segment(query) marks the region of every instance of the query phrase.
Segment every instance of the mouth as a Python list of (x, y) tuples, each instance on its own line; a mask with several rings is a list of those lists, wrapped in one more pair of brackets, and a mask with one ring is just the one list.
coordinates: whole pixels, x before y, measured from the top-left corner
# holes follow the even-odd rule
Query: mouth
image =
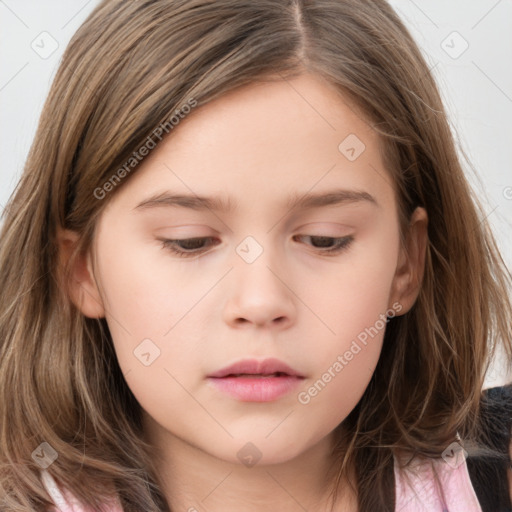
[(233, 374), (229, 374), (224, 377), (220, 377), (223, 378), (239, 377), (244, 378), (244, 377), (251, 378), (256, 378), (261, 377), (259, 378), (272, 377), (288, 377), (292, 376), (284, 372), (273, 372), (275, 373), (259, 374), (251, 374), (245, 373)]
[(256, 376), (280, 376), (286, 376), (303, 377), (300, 373), (279, 359), (271, 358), (262, 360), (252, 359), (246, 359), (240, 360), (230, 365), (208, 375), (208, 377), (219, 378), (248, 375), (253, 377)]
[(263, 361), (251, 360), (243, 360), (211, 374), (208, 378), (208, 383), (217, 391), (239, 401), (248, 402), (266, 402), (275, 401), (287, 395), (296, 388), (305, 377), (281, 361), (274, 359), (267, 359)]

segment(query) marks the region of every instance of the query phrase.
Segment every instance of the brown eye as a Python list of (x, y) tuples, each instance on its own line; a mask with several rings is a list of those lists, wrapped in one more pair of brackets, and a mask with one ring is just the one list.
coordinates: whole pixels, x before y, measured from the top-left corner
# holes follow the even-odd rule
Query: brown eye
[(195, 237), (197, 238), (181, 239), (169, 239), (161, 240), (163, 247), (180, 256), (184, 256), (184, 257), (197, 255), (205, 251), (204, 241), (213, 240), (213, 237)]
[(311, 241), (314, 248), (319, 249), (319, 253), (337, 253), (348, 247), (353, 240), (353, 236), (339, 237), (316, 236), (314, 235), (297, 235), (296, 239), (297, 238), (306, 238)]

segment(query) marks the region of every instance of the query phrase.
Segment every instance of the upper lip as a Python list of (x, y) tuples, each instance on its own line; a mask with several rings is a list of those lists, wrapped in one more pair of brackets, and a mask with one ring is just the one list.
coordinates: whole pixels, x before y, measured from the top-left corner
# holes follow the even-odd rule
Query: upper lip
[(280, 360), (273, 358), (269, 358), (264, 360), (248, 359), (240, 360), (209, 375), (209, 377), (221, 378), (229, 375), (250, 374), (271, 374), (279, 372), (291, 376), (303, 377), (301, 374)]

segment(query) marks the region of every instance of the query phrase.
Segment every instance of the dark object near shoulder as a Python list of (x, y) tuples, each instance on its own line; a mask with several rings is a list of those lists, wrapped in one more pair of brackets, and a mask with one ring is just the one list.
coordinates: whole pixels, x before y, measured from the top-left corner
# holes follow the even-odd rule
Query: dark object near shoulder
[(483, 512), (512, 512), (508, 475), (508, 469), (511, 463), (509, 452), (511, 440), (512, 422), (512, 383), (504, 386), (500, 386), (484, 390), (482, 394), (480, 420), (482, 435), (482, 441), (496, 452), (496, 456), (483, 456), (469, 457), (467, 461), (468, 471), (476, 494), (482, 508)]

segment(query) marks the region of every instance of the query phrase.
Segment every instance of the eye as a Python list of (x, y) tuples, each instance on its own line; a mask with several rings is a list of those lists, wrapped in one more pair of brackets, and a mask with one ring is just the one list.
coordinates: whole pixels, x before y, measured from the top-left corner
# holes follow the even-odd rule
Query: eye
[[(162, 246), (180, 257), (190, 257), (204, 253), (210, 244), (205, 246), (205, 242), (213, 240), (213, 237), (196, 237), (185, 239), (161, 239)], [(334, 237), (307, 235), (296, 235), (293, 239), (301, 239), (306, 238), (313, 242), (314, 248), (319, 249), (320, 254), (328, 254), (330, 255), (339, 253), (348, 247), (353, 240), (353, 236), (338, 237)]]
[(206, 250), (202, 242), (209, 240), (213, 240), (213, 237), (195, 237), (197, 238), (181, 239), (165, 239), (161, 240), (163, 247), (178, 255), (182, 257), (186, 257), (200, 254)]
[(353, 236), (337, 237), (332, 237), (317, 235), (319, 236), (311, 235), (298, 235), (293, 238), (306, 238), (310, 239), (313, 243), (314, 248), (320, 249), (319, 252), (323, 254), (330, 254), (330, 255), (339, 253), (345, 249), (350, 245), (353, 240)]

